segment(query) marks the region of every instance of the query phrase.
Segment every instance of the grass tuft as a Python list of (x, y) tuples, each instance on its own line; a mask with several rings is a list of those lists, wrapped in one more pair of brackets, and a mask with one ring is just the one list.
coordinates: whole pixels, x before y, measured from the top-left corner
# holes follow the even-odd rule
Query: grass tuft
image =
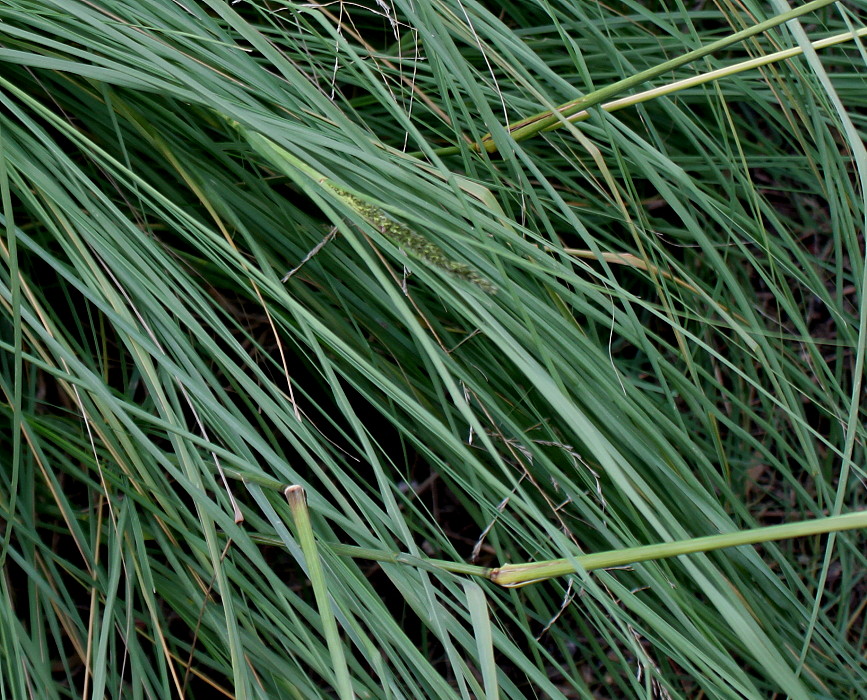
[[(12, 698), (502, 698), (858, 698), (864, 695), (867, 579), (863, 527), (827, 534), (815, 524), (864, 517), (867, 431), (863, 384), (867, 331), (864, 7), (859, 2), (709, 4), (435, 0), (349, 3), (2, 0), (0, 18), (0, 695)], [(559, 575), (532, 586), (505, 589), (488, 580), (494, 572), (553, 560)], [(660, 559), (655, 543), (748, 542), (778, 526), (784, 538)], [(306, 494), (308, 511), (282, 497), (290, 483)]]

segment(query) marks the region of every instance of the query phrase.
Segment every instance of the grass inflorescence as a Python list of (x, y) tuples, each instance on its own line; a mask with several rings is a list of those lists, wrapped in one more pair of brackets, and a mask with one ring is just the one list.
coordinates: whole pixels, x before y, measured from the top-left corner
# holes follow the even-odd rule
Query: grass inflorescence
[(497, 286), (480, 275), (467, 264), (450, 258), (440, 246), (412, 230), (404, 224), (392, 218), (381, 208), (339, 188), (335, 188), (336, 194), (353, 208), (358, 214), (390, 240), (409, 254), (420, 259), (458, 279), (472, 283), (488, 293), (493, 294), (497, 293)]

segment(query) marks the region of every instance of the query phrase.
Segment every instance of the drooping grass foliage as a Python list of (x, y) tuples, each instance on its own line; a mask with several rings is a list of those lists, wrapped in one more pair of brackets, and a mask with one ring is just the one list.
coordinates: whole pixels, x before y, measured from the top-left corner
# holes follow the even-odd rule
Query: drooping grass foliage
[[(805, 8), (784, 1), (735, 3), (419, 0), (301, 3), (275, 0), (0, 0), (0, 349), (0, 558), (0, 696), (7, 698), (823, 698), (863, 698), (867, 577), (863, 531), (736, 548), (570, 576), (511, 590), (430, 567), (426, 557), (494, 566), (722, 533), (860, 510), (865, 505), (865, 148), (865, 43), (858, 37), (818, 50), (809, 42), (863, 28), (865, 4), (816, 2)], [(606, 98), (624, 97), (792, 47), (797, 55), (756, 69), (716, 77), (609, 113), (594, 102), (580, 123), (556, 113), (545, 131), (511, 135), (508, 127), (775, 17), (774, 26)], [(313, 535), (297, 525), (282, 491), (298, 483), (307, 491)], [(398, 563), (348, 557), (336, 544), (405, 554)]]

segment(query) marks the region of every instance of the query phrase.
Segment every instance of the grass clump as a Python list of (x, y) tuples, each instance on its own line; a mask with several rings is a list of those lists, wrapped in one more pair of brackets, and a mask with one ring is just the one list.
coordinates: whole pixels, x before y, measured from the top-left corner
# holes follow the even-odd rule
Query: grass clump
[[(346, 3), (9, 0), (0, 4), (0, 304), (0, 538), (0, 688), (7, 697), (468, 698), (858, 698), (866, 686), (864, 530), (802, 532), (798, 537), (588, 571), (570, 564), (598, 553), (831, 518), (864, 510), (865, 189), (862, 8), (827, 2), (689, 8), (667, 3)], [(560, 559), (560, 577), (513, 590), (469, 578), (480, 570)]]

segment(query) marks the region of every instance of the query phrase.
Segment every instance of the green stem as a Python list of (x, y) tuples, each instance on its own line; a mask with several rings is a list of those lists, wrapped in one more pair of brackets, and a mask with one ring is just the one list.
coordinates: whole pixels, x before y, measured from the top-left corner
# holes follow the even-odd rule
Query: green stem
[[(570, 116), (600, 104), (627, 90), (659, 76), (798, 17), (830, 4), (837, 0), (815, 0), (789, 12), (781, 14), (675, 58), (604, 87), (562, 105), (553, 110), (549, 110), (508, 125), (509, 134), (516, 141), (521, 141), (538, 133), (566, 123)], [(490, 132), (482, 138), (481, 144), (475, 143), (469, 147), (475, 150), (483, 149), (490, 153), (497, 151), (497, 146)], [(437, 155), (449, 155), (459, 153), (462, 147), (449, 147), (437, 150)]]
[[(609, 113), (642, 103), (658, 97), (665, 96), (719, 79), (795, 57), (803, 53), (803, 49), (798, 46), (757, 57), (699, 75), (693, 76), (603, 104), (599, 108)], [(853, 32), (846, 32), (812, 42), (812, 46), (816, 51), (857, 38), (867, 36), (867, 27)], [(587, 120), (591, 113), (585, 109), (568, 117), (567, 121), (571, 123)], [(564, 123), (559, 122), (547, 127), (546, 131), (562, 127)]]
[(860, 528), (867, 528), (867, 510), (844, 515), (690, 539), (660, 544), (649, 545), (539, 562), (506, 565), (490, 571), (487, 577), (493, 582), (505, 587), (518, 587), (547, 579), (575, 573), (581, 570), (591, 570), (714, 550), (731, 547)]
[[(671, 542), (627, 548), (558, 559), (518, 564), (508, 564), (495, 569), (450, 561), (417, 557), (407, 554), (334, 543), (326, 545), (336, 554), (366, 560), (414, 566), (422, 569), (443, 571), (486, 578), (503, 587), (519, 587), (548, 579), (576, 573), (582, 570), (588, 571), (733, 547), (855, 529), (867, 528), (867, 509), (842, 515)], [(283, 546), (281, 540), (254, 534), (253, 539), (261, 544)]]
[(289, 485), (284, 492), (295, 522), (299, 543), (303, 552), (319, 613), (323, 631), (330, 654), (339, 700), (353, 700), (355, 697), (341, 639), (332, 607), (325, 577), (309, 516), (304, 489), (299, 485)]
[[(493, 569), (485, 567), (445, 560), (418, 557), (403, 553), (329, 542), (326, 546), (335, 554), (363, 560), (408, 565), (427, 570), (447, 571), (453, 573), (489, 578)], [(280, 538), (253, 534), (250, 539), (262, 545), (280, 547), (286, 546)]]

